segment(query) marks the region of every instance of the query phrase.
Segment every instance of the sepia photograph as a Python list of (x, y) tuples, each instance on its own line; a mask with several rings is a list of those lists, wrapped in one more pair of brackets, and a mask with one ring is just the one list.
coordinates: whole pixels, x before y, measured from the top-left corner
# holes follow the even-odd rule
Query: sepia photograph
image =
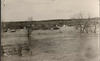
[(100, 61), (100, 18), (99, 12), (100, 4), (100, 0), (1, 0), (1, 45), (0, 49), (1, 55), (1, 61)]

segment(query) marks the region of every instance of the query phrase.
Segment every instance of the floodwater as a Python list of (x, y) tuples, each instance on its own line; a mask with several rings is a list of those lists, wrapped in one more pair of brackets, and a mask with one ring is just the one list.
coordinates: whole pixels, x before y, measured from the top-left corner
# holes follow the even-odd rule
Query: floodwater
[[(82, 34), (75, 32), (77, 33), (68, 31), (67, 32), (63, 31), (65, 32), (61, 32), (58, 30), (51, 30), (53, 31), (47, 30), (40, 30), (38, 31), (33, 31), (32, 38), (34, 39), (33, 42), (33, 56), (24, 56), (20, 57), (16, 56), (2, 57), (2, 61), (99, 61), (99, 40), (100, 42), (99, 38), (99, 34), (91, 33), (93, 34), (81, 33)], [(16, 36), (14, 37), (13, 35), (13, 38), (18, 39), (18, 36)], [(9, 36), (9, 38), (12, 37), (12, 36)], [(18, 33), (21, 34), (21, 32)], [(7, 40), (6, 37), (5, 39)], [(14, 35), (16, 35), (15, 33)], [(19, 38), (21, 38), (20, 36)], [(23, 40), (25, 40), (24, 38)], [(19, 42), (21, 42), (20, 40)]]

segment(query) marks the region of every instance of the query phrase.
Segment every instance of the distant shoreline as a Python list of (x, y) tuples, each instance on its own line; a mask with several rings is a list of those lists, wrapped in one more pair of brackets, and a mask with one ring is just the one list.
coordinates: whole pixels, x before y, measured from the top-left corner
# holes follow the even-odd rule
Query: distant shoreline
[[(34, 20), (33, 18), (33, 22), (36, 21), (36, 22), (39, 21), (52, 21), (65, 20), (80, 20), (78, 19), (50, 19), (38, 20)], [(3, 22), (25, 22), (29, 20), (27, 20), (15, 19), (10, 19), (8, 20), (3, 20), (5, 21), (0, 20)], [(100, 20), (100, 17), (94, 17), (90, 19)], [(89, 18), (85, 18), (82, 20), (87, 20)]]

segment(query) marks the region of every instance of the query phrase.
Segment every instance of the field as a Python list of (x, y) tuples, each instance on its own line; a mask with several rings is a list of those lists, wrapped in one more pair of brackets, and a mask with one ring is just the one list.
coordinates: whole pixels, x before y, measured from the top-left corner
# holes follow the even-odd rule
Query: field
[[(83, 33), (81, 34), (74, 30), (75, 29), (71, 30), (67, 29), (65, 31), (57, 30), (36, 30), (32, 32), (33, 48), (33, 56), (23, 56), (21, 57), (17, 56), (13, 56), (5, 57), (7, 56), (2, 57), (2, 61), (99, 61), (98, 52), (99, 44), (98, 46), (99, 40), (99, 36), (98, 32), (97, 34), (94, 33), (90, 34), (92, 33), (86, 34), (88, 33)], [(17, 30), (17, 32), (7, 32), (2, 35), (2, 39), (1, 41), (2, 45), (6, 45), (8, 44), (12, 45), (16, 44), (23, 43), (26, 41), (27, 41), (26, 32), (25, 30)]]

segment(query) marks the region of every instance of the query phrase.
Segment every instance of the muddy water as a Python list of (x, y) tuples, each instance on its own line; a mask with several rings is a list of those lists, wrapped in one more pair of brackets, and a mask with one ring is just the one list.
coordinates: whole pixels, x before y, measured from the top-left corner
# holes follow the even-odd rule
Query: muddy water
[(39, 34), (33, 34), (33, 38), (35, 38), (37, 40), (35, 44), (35, 47), (33, 49), (33, 56), (29, 57), (31, 56), (15, 57), (14, 56), (8, 57), (2, 57), (5, 58), (1, 61), (98, 61), (98, 45), (99, 39), (98, 41), (99, 37), (98, 34), (82, 34), (71, 32), (66, 32), (60, 33), (55, 31), (54, 30), (52, 34), (52, 31), (48, 31), (50, 32), (49, 34), (47, 30), (46, 34), (45, 32), (43, 32)]
[[(84, 35), (85, 37), (82, 36), (82, 38), (80, 37), (82, 40), (80, 44), (81, 44), (80, 49), (80, 53), (79, 57), (80, 55), (80, 60), (78, 61), (99, 61), (99, 40), (100, 42), (99, 35), (97, 34), (87, 34), (89, 35)], [(84, 41), (85, 41), (85, 42), (84, 43)]]
[(97, 34), (89, 34), (83, 33), (85, 34), (73, 33), (60, 33), (62, 34), (48, 35), (47, 35), (42, 38), (41, 37), (41, 36), (42, 35), (38, 35), (38, 37), (40, 36), (40, 38), (37, 39), (41, 39), (39, 44), (37, 44), (37, 48), (36, 49), (38, 50), (35, 50), (39, 52), (36, 52), (40, 54), (38, 54), (31, 59), (35, 59), (38, 60), (35, 58), (40, 57), (41, 57), (41, 60), (52, 61), (67, 61), (65, 60), (70, 61), (98, 61), (98, 53), (99, 49), (98, 47), (99, 43), (98, 45), (99, 41), (99, 35)]

